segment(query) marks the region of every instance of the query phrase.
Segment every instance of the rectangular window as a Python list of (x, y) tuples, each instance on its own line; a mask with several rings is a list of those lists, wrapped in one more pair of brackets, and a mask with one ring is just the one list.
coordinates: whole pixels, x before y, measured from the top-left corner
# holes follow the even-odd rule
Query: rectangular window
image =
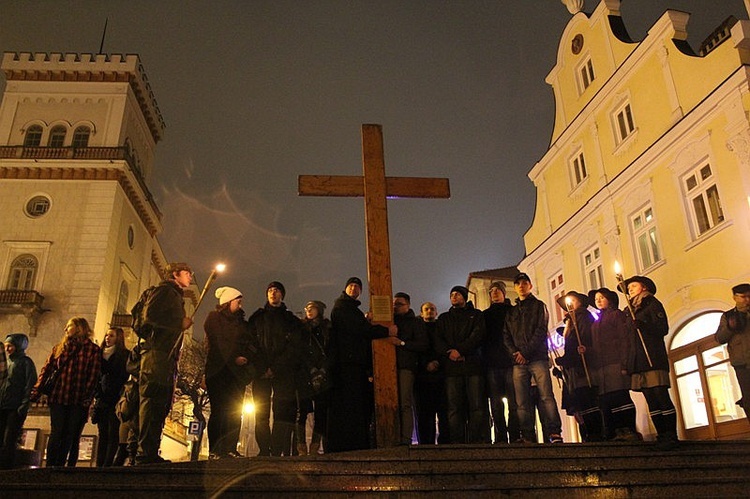
[(598, 246), (583, 254), (584, 269), (586, 276), (586, 280), (588, 285), (588, 289), (598, 289), (603, 287), (603, 269), (600, 249)]
[(710, 165), (704, 165), (688, 173), (683, 179), (683, 184), (687, 198), (692, 219), (692, 223), (696, 234), (701, 235), (723, 221), (724, 217), (718, 190), (712, 170)]
[(639, 260), (641, 266), (641, 270), (646, 269), (661, 259), (657, 234), (657, 229), (652, 208), (648, 206), (631, 217), (631, 225)]
[(595, 77), (594, 73), (593, 66), (591, 59), (589, 57), (585, 62), (580, 68), (579, 72), (581, 80), (581, 86), (584, 91), (593, 81)]
[(552, 311), (551, 315), (555, 324), (562, 322), (564, 312), (556, 303), (558, 298), (565, 295), (564, 282), (563, 274), (559, 273), (548, 280), (549, 284), (549, 292), (554, 303), (551, 306)]
[(615, 116), (618, 142), (622, 142), (635, 131), (634, 121), (630, 104), (627, 103), (616, 111)]
[(573, 188), (579, 185), (583, 182), (587, 176), (587, 171), (583, 152), (582, 151), (575, 155), (570, 164), (570, 169), (571, 181)]

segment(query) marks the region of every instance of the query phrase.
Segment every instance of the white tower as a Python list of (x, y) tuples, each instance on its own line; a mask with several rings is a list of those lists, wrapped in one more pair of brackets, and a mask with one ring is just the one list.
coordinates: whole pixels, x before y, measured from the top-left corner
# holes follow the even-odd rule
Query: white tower
[(156, 237), (162, 230), (160, 213), (146, 185), (152, 170), (156, 144), (162, 138), (164, 123), (138, 55), (118, 55), (5, 53), (1, 65), (7, 84), (0, 108), (0, 335), (22, 331), (31, 337), (30, 355), (40, 367), (52, 346), (60, 340), (65, 322), (72, 316), (86, 317), (100, 341), (109, 324), (118, 322), (118, 314), (126, 314), (144, 288), (158, 280), (166, 261)]

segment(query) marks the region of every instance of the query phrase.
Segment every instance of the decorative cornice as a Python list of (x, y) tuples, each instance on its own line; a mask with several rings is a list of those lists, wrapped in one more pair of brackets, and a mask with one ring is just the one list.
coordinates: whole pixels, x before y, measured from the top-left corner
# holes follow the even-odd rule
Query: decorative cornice
[(159, 225), (150, 213), (147, 207), (147, 203), (138, 193), (138, 189), (121, 169), (106, 167), (46, 167), (42, 168), (30, 166), (0, 166), (0, 179), (25, 180), (69, 180), (102, 181), (117, 181), (149, 233), (154, 238), (159, 231)]

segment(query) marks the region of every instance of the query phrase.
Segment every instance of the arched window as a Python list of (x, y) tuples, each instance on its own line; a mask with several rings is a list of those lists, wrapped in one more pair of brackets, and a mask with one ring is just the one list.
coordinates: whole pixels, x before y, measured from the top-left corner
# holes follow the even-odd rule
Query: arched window
[(21, 290), (32, 290), (35, 282), (35, 279), (38, 268), (38, 260), (32, 255), (28, 254), (24, 254), (19, 256), (12, 262), (8, 285), (8, 289)]
[(48, 147), (63, 147), (67, 131), (65, 127), (61, 125), (57, 125), (51, 129), (48, 141)]
[(114, 313), (121, 314), (128, 314), (127, 305), (129, 297), (129, 289), (128, 285), (126, 281), (122, 281), (120, 286), (118, 300), (116, 308)]
[(42, 127), (39, 125), (31, 125), (26, 131), (24, 142), (24, 147), (37, 147), (40, 145), (43, 131)]
[(72, 142), (72, 146), (77, 148), (81, 148), (88, 147), (89, 138), (91, 133), (90, 127), (86, 126), (78, 126), (74, 132)]

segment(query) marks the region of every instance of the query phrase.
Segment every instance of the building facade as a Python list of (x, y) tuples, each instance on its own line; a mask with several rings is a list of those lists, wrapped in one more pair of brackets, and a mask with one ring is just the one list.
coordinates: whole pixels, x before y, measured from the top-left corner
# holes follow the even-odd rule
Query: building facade
[[(96, 341), (100, 343), (109, 325), (129, 326), (129, 311), (145, 288), (160, 281), (167, 261), (157, 238), (162, 229), (161, 214), (147, 186), (153, 169), (156, 145), (164, 133), (164, 122), (138, 55), (43, 54), (5, 53), (0, 66), (7, 82), (0, 109), (0, 323), (1, 333), (22, 332), (31, 337), (28, 353), (40, 369), (53, 346), (62, 339), (65, 322), (74, 315), (86, 318), (94, 329)], [(26, 425), (45, 426), (44, 417), (34, 422), (34, 412)], [(193, 292), (185, 307), (189, 310), (195, 301)], [(131, 346), (136, 341), (129, 330)]]
[[(555, 121), (549, 149), (528, 174), (537, 191), (534, 220), (524, 236), (526, 256), (517, 266), (532, 277), (537, 295), (549, 305), (553, 331), (564, 315), (554, 300), (571, 289), (583, 292), (603, 286), (616, 289), (615, 262), (619, 263), (626, 278), (637, 273), (652, 278), (669, 316), (670, 332), (665, 339), (671, 362), (672, 395), (679, 410), (679, 425), (682, 438), (717, 439), (750, 434), (747, 417), (735, 402), (741, 397), (725, 348), (713, 340), (720, 312), (732, 307), (731, 286), (750, 281), (750, 270), (745, 253), (750, 244), (750, 35), (749, 23), (730, 16), (695, 52), (686, 42), (689, 13), (668, 10), (656, 22), (642, 41), (631, 41), (619, 11), (620, 0), (603, 0), (590, 15), (573, 6), (573, 15), (561, 36), (556, 63), (546, 79), (553, 89), (556, 104)], [(639, 429), (649, 438), (654, 432), (645, 416), (639, 418)]]

